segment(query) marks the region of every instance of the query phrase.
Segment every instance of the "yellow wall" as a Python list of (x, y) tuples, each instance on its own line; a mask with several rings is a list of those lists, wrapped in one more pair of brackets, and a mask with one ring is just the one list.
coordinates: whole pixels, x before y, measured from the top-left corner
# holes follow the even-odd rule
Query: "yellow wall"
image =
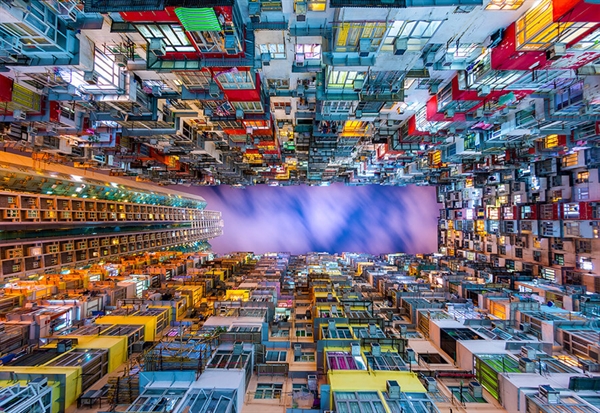
[(331, 386), (331, 395), (335, 391), (386, 391), (386, 382), (389, 380), (396, 380), (400, 386), (402, 392), (426, 393), (426, 390), (418, 378), (416, 373), (400, 371), (379, 371), (375, 374), (369, 374), (369, 372), (364, 370), (334, 370), (328, 372), (328, 382)]
[[(68, 335), (64, 336), (60, 336), (66, 339), (74, 339), (78, 341), (74, 348), (81, 349), (107, 349), (109, 358), (108, 369), (109, 373), (117, 369), (121, 365), (127, 361), (128, 357), (128, 340), (127, 336), (85, 336)], [(45, 348), (56, 348), (56, 342), (54, 342), (42, 347)]]
[(230, 301), (238, 301), (236, 300), (248, 301), (250, 296), (250, 291), (241, 289), (239, 290), (226, 290), (226, 293), (225, 300)]
[(154, 341), (157, 339), (156, 335), (157, 321), (156, 317), (152, 316), (109, 316), (98, 317), (95, 321), (96, 324), (100, 324), (133, 325), (144, 325), (144, 340), (148, 342)]
[(128, 360), (128, 340), (126, 336), (79, 336), (72, 338), (77, 338), (78, 342), (75, 348), (82, 349), (107, 349), (109, 355), (108, 372), (110, 373), (116, 370), (120, 366)]

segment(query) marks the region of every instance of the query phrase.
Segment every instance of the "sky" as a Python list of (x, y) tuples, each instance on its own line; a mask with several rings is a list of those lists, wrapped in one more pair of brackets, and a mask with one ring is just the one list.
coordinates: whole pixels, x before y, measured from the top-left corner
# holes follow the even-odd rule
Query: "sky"
[(436, 200), (435, 187), (415, 186), (398, 187), (373, 185), (353, 187), (333, 183), (330, 187), (301, 186), (275, 187), (260, 185), (240, 189), (227, 186), (178, 188), (204, 197), (208, 203), (207, 210), (221, 211), (224, 223), (224, 235), (210, 241), (214, 251), (221, 254), (237, 251), (251, 251), (258, 254), (269, 252), (287, 251), (293, 254), (302, 254), (308, 252), (358, 252), (381, 254), (394, 252), (425, 253), (437, 251), (437, 219), (440, 207)]

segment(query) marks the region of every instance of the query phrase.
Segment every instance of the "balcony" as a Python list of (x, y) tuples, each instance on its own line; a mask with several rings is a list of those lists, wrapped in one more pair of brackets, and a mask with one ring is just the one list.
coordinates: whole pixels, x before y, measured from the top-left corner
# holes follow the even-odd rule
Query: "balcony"
[(98, 13), (144, 11), (154, 11), (163, 10), (167, 7), (188, 7), (192, 8), (205, 7), (228, 6), (234, 6), (234, 0), (115, 0), (110, 1), (106, 0), (86, 0), (84, 3), (84, 13), (91, 13), (96, 12)]
[(330, 0), (330, 6), (335, 8), (346, 7), (384, 8), (396, 8), (419, 7), (429, 7), (458, 6), (481, 5), (483, 1), (475, 0), (428, 0), (424, 1), (402, 0), (381, 0), (377, 1), (369, 0)]

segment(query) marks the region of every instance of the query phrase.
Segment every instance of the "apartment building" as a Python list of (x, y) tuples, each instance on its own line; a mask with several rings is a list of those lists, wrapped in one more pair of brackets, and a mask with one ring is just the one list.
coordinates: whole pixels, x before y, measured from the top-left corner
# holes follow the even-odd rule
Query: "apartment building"
[(168, 191), (146, 184), (62, 165), (40, 163), (31, 158), (5, 153), (2, 156), (2, 187), (0, 191), (1, 225), (6, 232), (0, 248), (3, 279), (39, 274), (51, 273), (101, 262), (111, 258), (154, 250), (163, 250), (183, 245), (199, 251), (209, 248), (208, 240), (222, 234), (222, 223), (219, 212), (205, 210), (206, 202), (200, 197), (176, 191)]

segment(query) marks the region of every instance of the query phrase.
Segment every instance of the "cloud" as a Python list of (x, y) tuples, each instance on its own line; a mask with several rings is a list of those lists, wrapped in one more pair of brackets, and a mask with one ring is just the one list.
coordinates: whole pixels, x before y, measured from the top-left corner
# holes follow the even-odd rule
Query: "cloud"
[(204, 197), (208, 203), (207, 209), (221, 211), (225, 225), (224, 235), (211, 241), (215, 252), (250, 251), (257, 253), (273, 251), (288, 251), (297, 254), (313, 251), (344, 252), (349, 251), (379, 254), (393, 252), (422, 253), (437, 251), (437, 219), (440, 207), (436, 200), (435, 188), (411, 186), (404, 187), (374, 186), (350, 187), (338, 184), (327, 187), (295, 186), (285, 187), (253, 186), (244, 190), (227, 187), (207, 187), (185, 188), (189, 192)]

